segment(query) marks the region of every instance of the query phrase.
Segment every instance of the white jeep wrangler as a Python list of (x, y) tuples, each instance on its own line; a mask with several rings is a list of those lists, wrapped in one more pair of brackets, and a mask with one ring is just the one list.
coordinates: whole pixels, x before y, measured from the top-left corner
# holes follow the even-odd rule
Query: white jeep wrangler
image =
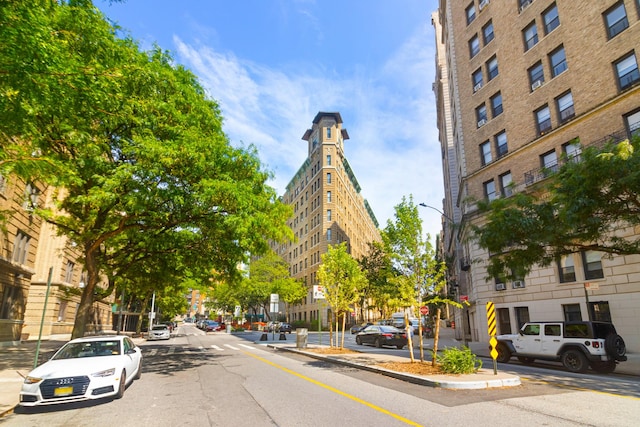
[(524, 324), (518, 334), (497, 335), (497, 362), (507, 363), (512, 356), (516, 356), (521, 363), (530, 364), (536, 359), (560, 361), (566, 369), (572, 372), (585, 372), (589, 366), (597, 372), (606, 373), (613, 372), (618, 362), (627, 360), (624, 340), (617, 333), (613, 324), (605, 322), (588, 321), (574, 322), (543, 322), (529, 322)]

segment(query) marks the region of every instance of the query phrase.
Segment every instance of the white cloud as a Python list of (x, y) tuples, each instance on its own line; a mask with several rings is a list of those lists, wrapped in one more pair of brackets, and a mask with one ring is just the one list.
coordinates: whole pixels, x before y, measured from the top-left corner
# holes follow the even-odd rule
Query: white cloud
[[(394, 209), (403, 196), (413, 194), (415, 203), (423, 202), (440, 209), (443, 191), (440, 150), (436, 125), (435, 103), (431, 89), (435, 71), (432, 36), (426, 25), (403, 45), (380, 70), (358, 70), (357, 75), (341, 76), (333, 71), (286, 71), (270, 68), (238, 58), (231, 54), (217, 52), (205, 46), (188, 44), (174, 37), (180, 61), (196, 73), (212, 98), (219, 102), (225, 122), (224, 129), (234, 144), (253, 144), (258, 147), (262, 161), (275, 175), (273, 185), (280, 194), (307, 156), (307, 145), (301, 138), (318, 111), (340, 111), (351, 139), (344, 143), (347, 157), (362, 188), (363, 196), (368, 199), (382, 228), (393, 217)], [(434, 236), (440, 229), (440, 218), (436, 211), (425, 209), (421, 211), (426, 231)]]

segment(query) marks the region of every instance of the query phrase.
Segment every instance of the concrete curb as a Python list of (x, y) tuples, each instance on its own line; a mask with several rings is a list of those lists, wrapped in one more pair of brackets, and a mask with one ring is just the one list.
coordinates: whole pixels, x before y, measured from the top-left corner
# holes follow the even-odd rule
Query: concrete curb
[[(519, 377), (515, 375), (500, 373), (496, 376), (492, 371), (485, 369), (480, 369), (477, 373), (457, 376), (449, 375), (436, 375), (422, 376), (394, 371), (374, 366), (375, 361), (372, 357), (372, 365), (368, 365), (351, 361), (346, 358), (338, 356), (327, 356), (301, 350), (294, 348), (267, 344), (268, 347), (278, 350), (301, 354), (315, 359), (377, 373), (400, 380), (420, 385), (450, 389), (482, 389), (500, 387), (510, 387), (522, 385)], [(366, 353), (359, 353), (359, 355), (366, 355)]]

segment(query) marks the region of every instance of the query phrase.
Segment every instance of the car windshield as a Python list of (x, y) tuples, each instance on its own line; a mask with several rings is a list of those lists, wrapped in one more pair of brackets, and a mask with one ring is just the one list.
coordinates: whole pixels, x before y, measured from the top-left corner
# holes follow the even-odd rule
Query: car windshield
[(87, 342), (69, 343), (64, 346), (53, 356), (52, 360), (60, 360), (78, 358), (93, 357), (119, 355), (120, 354), (120, 342), (117, 340), (110, 340), (106, 341), (97, 341)]
[(155, 331), (162, 331), (167, 330), (167, 326), (165, 325), (155, 325), (157, 326), (153, 326), (152, 330)]

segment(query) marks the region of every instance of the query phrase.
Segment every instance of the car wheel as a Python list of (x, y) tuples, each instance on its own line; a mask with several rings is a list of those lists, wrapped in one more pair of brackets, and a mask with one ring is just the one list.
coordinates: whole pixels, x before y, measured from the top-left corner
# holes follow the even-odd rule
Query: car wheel
[(496, 356), (496, 361), (502, 363), (508, 363), (511, 357), (511, 353), (509, 349), (505, 344), (501, 343), (497, 345), (496, 349), (498, 353), (497, 358)]
[(382, 346), (382, 343), (380, 339), (381, 338), (376, 338), (375, 342), (375, 346), (379, 348), (383, 347)]
[(118, 392), (116, 395), (116, 399), (121, 399), (124, 395), (126, 387), (126, 370), (123, 370), (120, 376), (120, 380), (119, 385)]
[(562, 362), (564, 367), (571, 372), (578, 373), (585, 372), (588, 367), (588, 362), (585, 356), (581, 351), (577, 350), (569, 350), (562, 354)]
[(355, 342), (356, 340), (356, 344), (361, 345), (362, 345), (362, 342), (361, 337), (357, 336)]
[(606, 362), (592, 362), (591, 364), (591, 368), (595, 371), (599, 373), (613, 373), (616, 367), (616, 362), (614, 361), (608, 361)]
[(136, 380), (140, 379), (141, 378), (142, 368), (142, 361), (140, 361), (138, 365), (137, 372), (134, 378)]
[(620, 335), (615, 334), (611, 333), (613, 334), (609, 334), (605, 340), (605, 349), (608, 355), (609, 355), (616, 360), (621, 360), (626, 354), (626, 345), (624, 341)]
[(517, 357), (518, 361), (519, 361), (524, 364), (529, 365), (533, 363), (535, 359), (530, 357)]

